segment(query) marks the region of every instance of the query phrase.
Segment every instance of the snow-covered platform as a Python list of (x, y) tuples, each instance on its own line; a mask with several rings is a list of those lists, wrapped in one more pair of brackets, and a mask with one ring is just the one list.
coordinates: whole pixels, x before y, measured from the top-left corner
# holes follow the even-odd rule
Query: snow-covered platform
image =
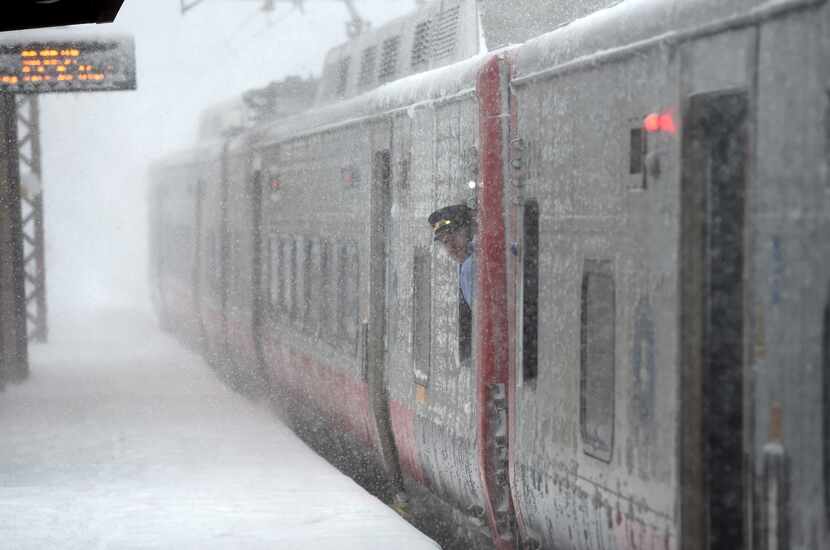
[(150, 314), (112, 312), (78, 319), (54, 319), (50, 344), (31, 347), (31, 378), (20, 385), (9, 385), (0, 395), (0, 547), (12, 549), (269, 549), (336, 550), (361, 549), (437, 549), (437, 545), (310, 450), (264, 406), (252, 403), (224, 387), (201, 359), (158, 331)]

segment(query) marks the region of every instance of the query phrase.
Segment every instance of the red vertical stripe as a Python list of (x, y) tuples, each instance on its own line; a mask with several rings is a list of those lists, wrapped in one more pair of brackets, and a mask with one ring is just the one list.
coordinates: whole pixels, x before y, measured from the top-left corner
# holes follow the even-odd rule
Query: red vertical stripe
[[(504, 187), (505, 133), (509, 126), (509, 109), (505, 109), (506, 61), (495, 56), (480, 72), (477, 88), (479, 100), (482, 186), (479, 193), (477, 249), (477, 281), (475, 302), (477, 329), (476, 341), (479, 460), (486, 498), (487, 514), (496, 546), (500, 550), (512, 550), (516, 548), (515, 534), (510, 527), (498, 521), (500, 509), (502, 517), (513, 518), (512, 500), (509, 494), (509, 484), (505, 481), (499, 482), (497, 474), (499, 466), (495, 440), (499, 427), (494, 425), (489, 412), (493, 397), (491, 393), (494, 384), (503, 384), (505, 399), (509, 384), (508, 351), (506, 237), (503, 210)], [(508, 429), (509, 421), (505, 420), (504, 430)]]

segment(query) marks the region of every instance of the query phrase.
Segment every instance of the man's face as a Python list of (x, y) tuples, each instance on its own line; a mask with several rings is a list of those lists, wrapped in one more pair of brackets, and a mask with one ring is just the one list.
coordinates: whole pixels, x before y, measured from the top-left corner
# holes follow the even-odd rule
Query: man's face
[(438, 235), (436, 240), (440, 243), (448, 254), (459, 263), (463, 263), (467, 256), (468, 232), (467, 228), (463, 227), (452, 231), (446, 232)]

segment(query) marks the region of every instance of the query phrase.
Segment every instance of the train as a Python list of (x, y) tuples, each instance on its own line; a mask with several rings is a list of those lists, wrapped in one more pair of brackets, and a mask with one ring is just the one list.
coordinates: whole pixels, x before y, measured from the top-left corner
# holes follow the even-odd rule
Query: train
[[(268, 402), (313, 447), (449, 549), (830, 549), (830, 7), (825, 0), (623, 0), (600, 8), (519, 43), (488, 49), (351, 94), (334, 95), (302, 112), (204, 141), (152, 164), (149, 196), (150, 280), (160, 324), (203, 356), (232, 388)], [(476, 296), (470, 320), (460, 313), (457, 264), (434, 242), (427, 218), (436, 208), (463, 203), (475, 211)], [(401, 65), (419, 58), (412, 39), (401, 40), (413, 53), (399, 56)], [(344, 73), (343, 54), (330, 64)]]

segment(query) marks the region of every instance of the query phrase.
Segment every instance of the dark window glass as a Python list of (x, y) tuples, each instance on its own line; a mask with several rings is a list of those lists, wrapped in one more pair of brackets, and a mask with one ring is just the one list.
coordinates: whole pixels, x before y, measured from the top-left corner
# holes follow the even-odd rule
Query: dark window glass
[(524, 380), (534, 380), (537, 376), (538, 354), (538, 312), (539, 276), (539, 204), (533, 199), (525, 204), (524, 215), (523, 279), (522, 305), (523, 309), (522, 324), (522, 361)]
[(287, 272), (286, 283), (287, 287), (286, 300), (286, 308), (289, 315), (292, 320), (296, 320), (298, 316), (297, 299), (297, 287), (298, 279), (297, 275), (298, 255), (298, 244), (296, 239), (292, 239), (289, 243), (289, 260), (287, 266)]
[(827, 513), (830, 518), (830, 301), (825, 305), (823, 325), (822, 357), (823, 371), (823, 429), (824, 433), (823, 442), (824, 447), (823, 451), (824, 457), (823, 465), (824, 471), (825, 493), (825, 504)]
[(426, 386), (429, 380), (430, 370), (431, 322), (431, 255), (428, 249), (416, 248), (413, 263), (413, 283), (412, 352), (414, 376), (417, 383)]
[(321, 276), (319, 308), (320, 316), (320, 331), (322, 336), (328, 340), (335, 332), (334, 314), (336, 309), (332, 307), (334, 295), (334, 290), (331, 283), (331, 277), (332, 263), (330, 257), (330, 248), (329, 243), (325, 241), (321, 241), (320, 246), (320, 278)]
[(278, 308), (280, 299), (279, 288), (279, 282), (280, 264), (279, 257), (281, 250), (280, 241), (274, 237), (269, 238), (269, 256), (267, 272), (267, 282), (269, 290), (269, 304), (272, 311)]
[(309, 328), (311, 312), (311, 243), (309, 239), (302, 239), (297, 254), (297, 308), (298, 320), (304, 329)]
[(585, 260), (582, 283), (581, 326), (581, 429), (586, 453), (602, 460), (610, 461), (613, 447), (614, 405), (615, 302), (615, 289), (612, 264), (608, 261)]
[(473, 315), (472, 310), (463, 297), (460, 287), (458, 293), (458, 342), (459, 358), (461, 363), (465, 363), (471, 359), (472, 351), (472, 333)]
[(280, 260), (278, 280), (279, 296), (278, 309), (286, 315), (290, 315), (290, 293), (291, 271), (291, 241), (283, 239), (280, 243)]
[(323, 302), (323, 278), (324, 280), (322, 265), (322, 244), (319, 239), (315, 239), (311, 244), (309, 248), (310, 256), (307, 262), (309, 267), (308, 278), (309, 282), (308, 301), (308, 313), (306, 323), (308, 330), (314, 333), (319, 333), (322, 318), (320, 315)]
[(348, 282), (347, 287), (348, 305), (346, 313), (347, 317), (347, 328), (348, 338), (350, 343), (355, 343), (357, 338), (359, 319), (359, 283), (360, 279), (359, 266), (359, 255), (357, 247), (354, 243), (349, 243), (349, 263), (347, 275)]
[(347, 281), (348, 257), (348, 249), (345, 244), (341, 244), (338, 249), (338, 255), (337, 262), (338, 266), (337, 275), (337, 286), (338, 290), (337, 299), (337, 332), (341, 339), (347, 339), (347, 316), (346, 312), (347, 308), (347, 299), (348, 285)]
[(338, 331), (344, 343), (345, 349), (353, 350), (356, 342), (359, 313), (359, 283), (360, 279), (358, 251), (354, 243), (348, 242), (341, 245), (339, 250), (338, 291)]
[(635, 129), (632, 129), (630, 135), (630, 174), (634, 175), (643, 173), (643, 160), (645, 152), (645, 137), (643, 129), (639, 128)]

